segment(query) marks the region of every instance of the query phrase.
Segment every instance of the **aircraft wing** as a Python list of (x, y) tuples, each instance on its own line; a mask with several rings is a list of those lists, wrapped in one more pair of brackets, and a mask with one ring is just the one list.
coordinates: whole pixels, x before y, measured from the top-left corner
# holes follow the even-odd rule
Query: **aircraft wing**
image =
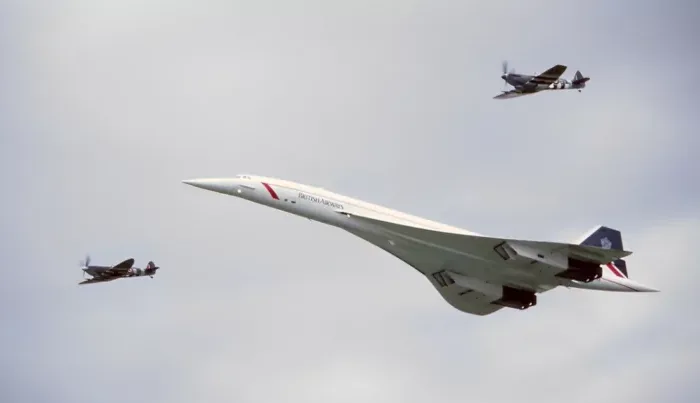
[(129, 258), (118, 264), (108, 269), (107, 272), (108, 273), (112, 275), (123, 275), (127, 273), (132, 267), (134, 263), (135, 262), (133, 258)]
[(78, 285), (91, 284), (111, 281), (117, 278), (115, 277), (95, 277), (83, 281), (77, 284), (80, 284)]
[(521, 96), (534, 94), (536, 92), (522, 92), (516, 89), (515, 89), (508, 91), (504, 91), (500, 94), (494, 97), (493, 99), (507, 99), (519, 97)]
[(526, 85), (534, 84), (541, 85), (548, 85), (554, 83), (566, 70), (568, 66), (560, 65), (556, 65), (542, 73), (534, 77), (528, 81)]
[(571, 244), (488, 237), (461, 233), (437, 231), (383, 220), (366, 213), (358, 214), (346, 211), (337, 211), (350, 219), (363, 222), (363, 227), (377, 229), (372, 233), (350, 230), (350, 232), (391, 254), (425, 275), (451, 305), (464, 312), (477, 315), (488, 315), (504, 307), (493, 303), (494, 299), (489, 297), (483, 287), (479, 287), (470, 282), (470, 278), (460, 278), (459, 267), (468, 268), (470, 272), (477, 272), (487, 275), (499, 275), (515, 272), (526, 275), (515, 280), (511, 277), (503, 283), (495, 283), (496, 287), (503, 285), (541, 294), (558, 286), (553, 273), (550, 277), (540, 277), (532, 274), (534, 267), (529, 265), (518, 266), (505, 264), (493, 249), (505, 242), (512, 242), (518, 245), (533, 248), (544, 254), (558, 252), (567, 256), (600, 264), (604, 264), (631, 254), (631, 252)]
[(441, 275), (445, 273), (443, 266), (446, 260), (453, 262), (458, 258), (453, 255), (440, 252), (425, 246), (408, 243), (397, 243), (390, 245), (387, 241), (387, 237), (363, 232), (348, 231), (354, 235), (368, 242), (399, 259), (404, 263), (412, 267), (418, 272), (423, 274), (433, 285), (447, 302), (455, 308), (463, 312), (480, 316), (488, 315), (500, 310), (505, 306), (492, 304), (490, 299), (484, 294), (469, 288), (460, 286), (453, 281), (449, 284), (441, 283)]

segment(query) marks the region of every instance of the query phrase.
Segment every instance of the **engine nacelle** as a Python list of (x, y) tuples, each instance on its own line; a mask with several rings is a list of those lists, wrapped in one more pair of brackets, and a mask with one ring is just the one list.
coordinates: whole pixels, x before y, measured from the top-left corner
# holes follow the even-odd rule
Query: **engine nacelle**
[(503, 242), (495, 247), (494, 250), (503, 260), (512, 262), (518, 264), (529, 264), (538, 263), (551, 268), (553, 274), (567, 268), (567, 256), (559, 252), (547, 252), (524, 244), (508, 241), (510, 242)]
[(537, 295), (533, 292), (514, 288), (506, 286), (502, 286), (502, 297), (491, 303), (515, 309), (525, 310), (537, 304)]
[(602, 267), (597, 263), (572, 258), (568, 258), (568, 269), (562, 272), (557, 274), (557, 277), (565, 278), (582, 282), (587, 283), (602, 277)]
[(451, 283), (455, 283), (460, 286), (480, 293), (486, 295), (490, 299), (492, 304), (523, 310), (536, 305), (537, 301), (536, 293), (507, 286), (491, 283), (475, 278), (452, 272), (441, 272), (437, 273), (442, 277), (446, 277), (450, 278)]
[(602, 267), (597, 263), (574, 258), (559, 252), (545, 252), (529, 246), (510, 241), (501, 243), (494, 248), (494, 251), (504, 260), (513, 262), (517, 264), (531, 264), (538, 263), (548, 272), (559, 277), (587, 283), (596, 279), (602, 277)]

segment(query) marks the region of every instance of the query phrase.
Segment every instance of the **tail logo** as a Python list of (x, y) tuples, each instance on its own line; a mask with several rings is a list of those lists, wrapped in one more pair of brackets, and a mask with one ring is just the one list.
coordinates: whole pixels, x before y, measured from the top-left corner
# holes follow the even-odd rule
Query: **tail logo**
[(611, 249), (612, 245), (612, 242), (606, 237), (604, 237), (600, 240), (601, 246), (604, 249)]

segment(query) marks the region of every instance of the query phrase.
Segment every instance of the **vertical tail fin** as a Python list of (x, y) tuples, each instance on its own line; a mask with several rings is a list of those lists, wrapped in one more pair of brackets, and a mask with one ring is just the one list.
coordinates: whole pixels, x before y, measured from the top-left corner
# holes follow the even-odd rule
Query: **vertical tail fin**
[(153, 261), (149, 261), (145, 269), (147, 271), (154, 271), (158, 268)]
[(577, 70), (574, 76), (572, 83), (572, 85), (576, 87), (581, 88), (585, 87), (586, 83), (586, 82), (591, 79), (588, 77), (584, 77), (581, 72)]
[[(586, 235), (583, 240), (579, 242), (582, 245), (594, 246), (606, 249), (624, 250), (622, 236), (620, 231), (604, 226), (598, 226)], [(618, 259), (613, 262), (606, 265), (608, 271), (618, 277), (628, 278), (628, 273), (626, 263), (623, 259)]]

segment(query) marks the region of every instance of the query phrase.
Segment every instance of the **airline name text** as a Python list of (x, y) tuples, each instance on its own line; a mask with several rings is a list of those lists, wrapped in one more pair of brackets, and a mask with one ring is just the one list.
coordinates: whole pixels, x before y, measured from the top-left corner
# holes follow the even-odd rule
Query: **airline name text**
[(315, 196), (310, 195), (300, 192), (299, 191), (298, 197), (299, 199), (308, 200), (312, 202), (321, 204), (335, 208), (340, 209), (344, 209), (343, 205), (326, 199)]

